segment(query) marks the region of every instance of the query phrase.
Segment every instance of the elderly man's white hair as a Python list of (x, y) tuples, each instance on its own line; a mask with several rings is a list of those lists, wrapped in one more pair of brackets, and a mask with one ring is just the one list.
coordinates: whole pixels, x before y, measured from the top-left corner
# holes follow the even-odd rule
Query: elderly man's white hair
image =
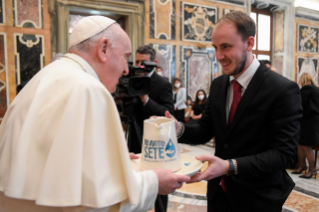
[(109, 27), (99, 33), (84, 41), (70, 48), (69, 51), (74, 50), (84, 52), (90, 52), (94, 46), (98, 42), (103, 38), (107, 38), (111, 46), (111, 48), (114, 48), (119, 40), (123, 37), (121, 32), (121, 28), (116, 22)]

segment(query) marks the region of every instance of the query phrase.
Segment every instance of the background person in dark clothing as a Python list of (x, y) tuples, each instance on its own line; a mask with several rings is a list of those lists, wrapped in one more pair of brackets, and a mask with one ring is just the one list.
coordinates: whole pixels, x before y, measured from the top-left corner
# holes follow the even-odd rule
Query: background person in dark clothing
[[(154, 69), (151, 73), (140, 74), (144, 76), (149, 76), (151, 79), (151, 92), (147, 95), (143, 95), (138, 98), (138, 102), (135, 108), (134, 115), (137, 121), (138, 129), (135, 129), (132, 124), (131, 129), (129, 135), (129, 151), (136, 153), (141, 153), (142, 144), (142, 140), (138, 140), (137, 133), (140, 133), (140, 138), (144, 137), (143, 136), (143, 121), (151, 116), (164, 116), (166, 110), (171, 111), (169, 112), (173, 114), (174, 108), (172, 90), (172, 85), (167, 79), (157, 74)], [(152, 47), (148, 45), (144, 45), (139, 47), (136, 51), (136, 57), (135, 66), (140, 66), (143, 61), (152, 61), (156, 62), (156, 51)], [(168, 195), (159, 195), (158, 199), (156, 200), (155, 209), (156, 212), (161, 212), (162, 206), (165, 212), (167, 209)]]
[[(298, 167), (296, 171), (292, 172), (294, 174), (300, 174), (304, 170), (308, 171), (303, 175), (298, 177), (305, 178), (311, 178), (316, 170), (315, 169), (314, 160), (314, 156), (311, 146), (319, 146), (319, 89), (315, 84), (313, 79), (311, 75), (307, 73), (303, 73), (300, 77), (298, 83), (301, 88), (301, 94), (303, 110), (303, 116), (300, 122), (300, 137), (298, 145)], [(309, 165), (309, 169), (307, 170), (306, 161), (307, 160)]]
[(194, 123), (199, 119), (200, 119), (204, 110), (207, 97), (207, 96), (204, 90), (201, 89), (197, 91), (196, 96), (195, 102), (194, 102), (190, 116), (189, 123)]
[[(173, 99), (172, 92), (172, 87), (171, 83), (167, 80), (160, 76), (153, 70), (151, 73), (146, 73), (140, 74), (144, 76), (149, 76), (151, 81), (151, 89), (149, 95), (143, 95), (139, 96), (137, 105), (134, 110), (134, 115), (136, 119), (137, 123), (139, 129), (136, 130), (132, 125), (129, 137), (130, 142), (129, 147), (130, 152), (141, 153), (141, 145), (142, 141), (138, 139), (136, 133), (139, 133), (142, 139), (143, 133), (143, 121), (154, 115), (159, 116), (164, 116), (165, 111), (167, 110), (173, 113), (174, 109)], [(135, 66), (140, 66), (143, 61), (150, 61), (157, 62), (156, 57), (156, 51), (152, 47), (148, 45), (144, 45), (139, 47), (136, 51), (136, 57)]]

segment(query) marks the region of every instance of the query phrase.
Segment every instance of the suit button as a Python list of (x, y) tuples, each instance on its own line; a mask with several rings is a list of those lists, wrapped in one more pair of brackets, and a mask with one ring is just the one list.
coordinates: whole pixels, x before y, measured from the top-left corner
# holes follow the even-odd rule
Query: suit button
[(228, 148), (228, 144), (227, 143), (223, 145), (225, 146), (223, 147)]

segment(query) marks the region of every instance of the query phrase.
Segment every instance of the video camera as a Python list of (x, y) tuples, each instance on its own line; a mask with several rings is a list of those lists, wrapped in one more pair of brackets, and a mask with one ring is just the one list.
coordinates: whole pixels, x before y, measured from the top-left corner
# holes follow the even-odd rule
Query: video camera
[(150, 91), (151, 85), (150, 81), (150, 77), (144, 76), (139, 76), (138, 73), (150, 73), (156, 66), (157, 68), (157, 64), (154, 62), (143, 61), (140, 66), (134, 66), (133, 67), (132, 62), (128, 62), (129, 70), (129, 74), (126, 76), (122, 76), (119, 80), (119, 82), (117, 86), (116, 95), (118, 97), (133, 97), (148, 94)]

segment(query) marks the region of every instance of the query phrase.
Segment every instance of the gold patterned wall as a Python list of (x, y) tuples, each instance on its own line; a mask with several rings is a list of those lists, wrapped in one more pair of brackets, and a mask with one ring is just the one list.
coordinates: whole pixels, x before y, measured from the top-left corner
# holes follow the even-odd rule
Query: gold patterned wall
[(274, 48), (272, 65), (275, 67), (278, 74), (283, 75), (284, 65), (284, 18), (285, 12), (281, 10), (274, 13), (273, 16), (275, 21), (274, 32), (275, 36), (274, 41)]
[(22, 82), (27, 81), (43, 67), (50, 62), (51, 58), (50, 31), (50, 21), (48, 9), (48, 0), (1, 0), (2, 3), (0, 13), (0, 101), (0, 119), (1, 121), (7, 108), (16, 95), (16, 86)]
[(319, 74), (318, 68), (319, 62), (319, 47), (318, 43), (319, 37), (319, 21), (315, 21), (299, 18), (295, 18), (295, 28), (294, 33), (295, 31), (294, 54), (294, 66), (295, 64), (294, 77), (295, 81), (298, 82), (299, 77), (305, 72), (309, 73), (313, 78), (319, 86), (319, 80), (318, 82)]
[(212, 49), (211, 35), (216, 22), (222, 15), (234, 10), (246, 11), (244, 5), (238, 4), (238, 5), (226, 3), (201, 0), (145, 0), (145, 6), (144, 43), (152, 45), (156, 49), (158, 64), (163, 67), (164, 76), (171, 81), (176, 77), (181, 78), (184, 87), (186, 87), (188, 94), (193, 100), (198, 89), (203, 89), (208, 92), (211, 80), (220, 75), (221, 71), (216, 60), (214, 47)]

